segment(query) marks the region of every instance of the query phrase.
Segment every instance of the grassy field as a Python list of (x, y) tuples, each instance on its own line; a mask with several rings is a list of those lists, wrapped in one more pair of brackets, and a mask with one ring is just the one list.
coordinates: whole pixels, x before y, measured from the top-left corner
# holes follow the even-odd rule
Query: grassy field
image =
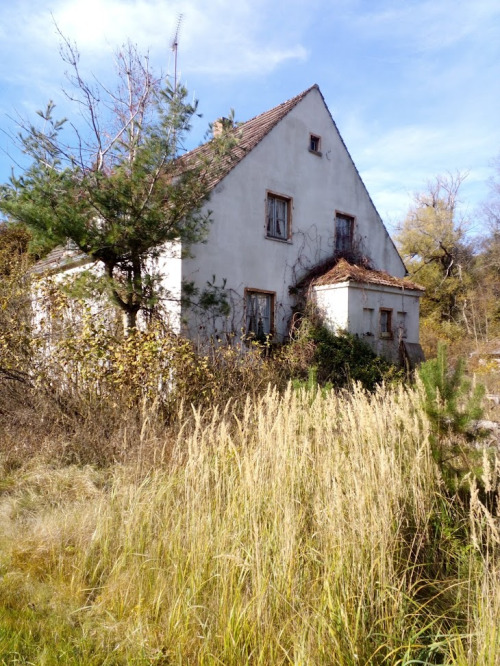
[(316, 665), (401, 664), (500, 665), (500, 590), (499, 525), (493, 503), (499, 467), (495, 458), (483, 458), (481, 490), (469, 479), (467, 490), (453, 496), (446, 489), (431, 454), (429, 426), (416, 391), (399, 387), (368, 394), (359, 390), (337, 393), (289, 389), (284, 395), (272, 390), (235, 411), (230, 402), (224, 410), (207, 413), (186, 410), (174, 439), (151, 427), (155, 414), (146, 410), (137, 436), (135, 461), (99, 467), (62, 464), (34, 457), (20, 468), (5, 461), (0, 478), (0, 664), (199, 664), (212, 665), (277, 664)]

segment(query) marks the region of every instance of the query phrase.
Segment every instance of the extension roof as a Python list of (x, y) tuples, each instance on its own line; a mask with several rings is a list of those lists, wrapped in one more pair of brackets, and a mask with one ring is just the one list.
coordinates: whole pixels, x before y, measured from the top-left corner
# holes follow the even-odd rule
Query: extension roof
[(313, 279), (308, 283), (312, 286), (318, 286), (338, 284), (346, 282), (352, 282), (364, 284), (369, 284), (413, 290), (422, 292), (426, 290), (421, 286), (404, 278), (399, 278), (392, 276), (385, 272), (367, 268), (362, 266), (350, 264), (346, 260), (342, 258), (331, 268), (320, 276)]

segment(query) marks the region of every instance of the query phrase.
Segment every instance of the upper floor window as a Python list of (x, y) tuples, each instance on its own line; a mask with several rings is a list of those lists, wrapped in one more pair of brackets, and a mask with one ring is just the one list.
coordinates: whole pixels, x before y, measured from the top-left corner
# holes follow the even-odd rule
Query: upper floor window
[(268, 238), (280, 240), (288, 240), (291, 236), (291, 199), (289, 198), (269, 193), (267, 199), (267, 219), (266, 234)]
[(351, 252), (353, 244), (354, 218), (344, 214), (336, 213), (335, 226), (335, 248), (336, 252)]
[(321, 155), (321, 139), (318, 135), (310, 134), (309, 149), (310, 151), (319, 155)]

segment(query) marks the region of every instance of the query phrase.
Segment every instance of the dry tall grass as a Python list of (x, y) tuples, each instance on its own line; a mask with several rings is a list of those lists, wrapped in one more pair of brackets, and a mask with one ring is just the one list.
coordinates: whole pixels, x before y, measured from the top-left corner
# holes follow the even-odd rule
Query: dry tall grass
[[(445, 496), (430, 452), (428, 425), (417, 394), (401, 387), (369, 395), (359, 390), (347, 393), (269, 390), (265, 397), (248, 400), (244, 409), (233, 412), (231, 403), (221, 412), (186, 414), (168, 461), (147, 470), (141, 465), (120, 465), (98, 471), (90, 467), (54, 467), (39, 463), (2, 475), (0, 544), (2, 549), (0, 588), (3, 608), (0, 626), (0, 663), (73, 664), (320, 664), (499, 664), (500, 595), (497, 520), (481, 503), (474, 487), (468, 506)], [(490, 484), (497, 484), (493, 468), (489, 469)], [(149, 427), (145, 421), (143, 438), (146, 447)]]

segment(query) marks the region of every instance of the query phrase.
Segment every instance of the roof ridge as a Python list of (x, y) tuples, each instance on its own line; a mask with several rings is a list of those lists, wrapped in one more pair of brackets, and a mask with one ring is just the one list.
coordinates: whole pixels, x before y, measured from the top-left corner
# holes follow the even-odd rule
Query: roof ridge
[(295, 96), (255, 116), (243, 122), (239, 125), (237, 129), (248, 123), (258, 119), (262, 116), (269, 114), (275, 111), (281, 107), (284, 107), (290, 104), (290, 108), (283, 116), (287, 113), (304, 97), (310, 92), (314, 89), (320, 90), (318, 84), (313, 84), (312, 86)]

